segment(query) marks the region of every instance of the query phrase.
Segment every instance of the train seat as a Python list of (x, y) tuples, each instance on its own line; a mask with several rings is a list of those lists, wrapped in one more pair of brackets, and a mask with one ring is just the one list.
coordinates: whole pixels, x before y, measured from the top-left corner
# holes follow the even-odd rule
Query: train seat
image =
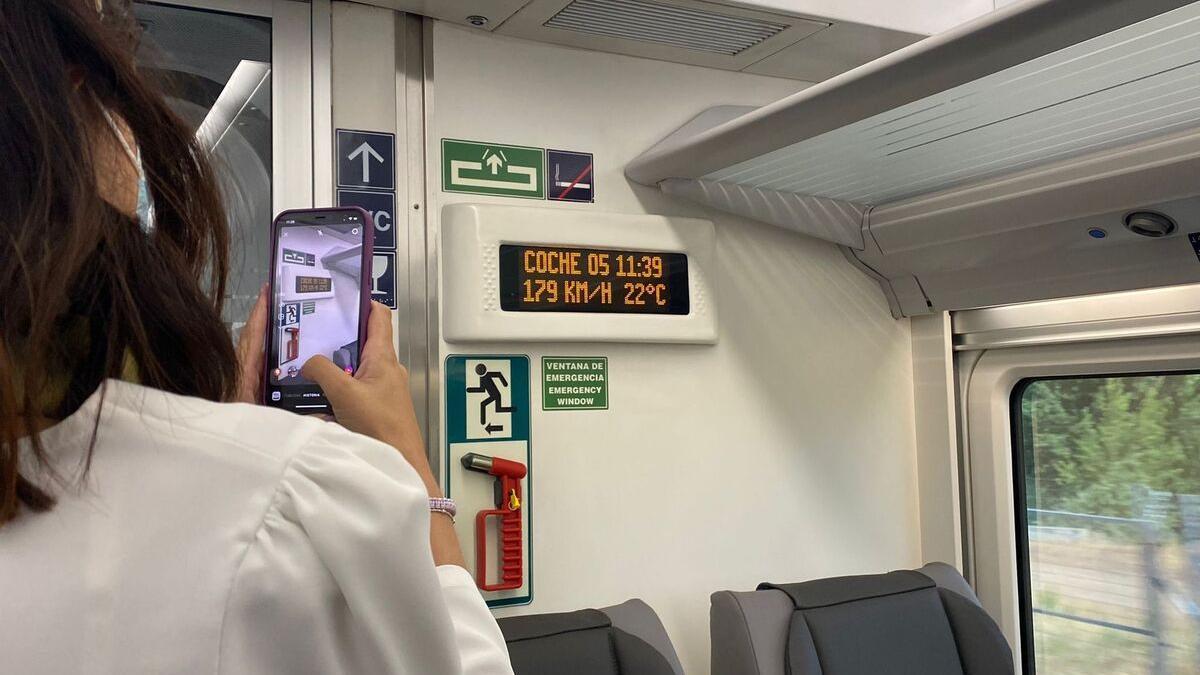
[(753, 592), (720, 591), (711, 595), (712, 675), (946, 675), (1013, 675), (1013, 655), (998, 626), (984, 611), (964, 579), (949, 565), (933, 562), (917, 571), (904, 570), (884, 574), (830, 578), (794, 584), (763, 584)]
[(505, 638), (516, 675), (542, 675), (548, 673), (568, 673), (572, 675), (683, 675), (682, 667), (670, 639), (656, 613), (644, 601), (632, 599), (618, 605), (600, 609), (585, 609), (571, 612), (529, 615), (501, 618), (498, 622)]

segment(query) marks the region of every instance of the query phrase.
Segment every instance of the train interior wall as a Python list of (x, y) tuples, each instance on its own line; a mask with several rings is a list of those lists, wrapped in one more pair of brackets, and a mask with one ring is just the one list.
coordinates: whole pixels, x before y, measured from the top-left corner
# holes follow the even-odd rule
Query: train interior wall
[[(594, 153), (595, 204), (539, 203), (546, 209), (703, 217), (716, 223), (719, 339), (715, 345), (484, 343), (438, 345), (438, 362), (457, 354), (528, 354), (533, 372), (532, 448), (535, 482), (533, 530), (534, 602), (497, 611), (500, 616), (601, 606), (640, 596), (659, 612), (689, 674), (709, 672), (708, 594), (719, 589), (749, 589), (764, 580), (789, 581), (917, 566), (922, 563), (914, 421), (914, 383), (910, 324), (892, 318), (878, 285), (851, 266), (836, 246), (684, 202), (626, 181), (622, 169), (628, 161), (708, 106), (762, 105), (797, 90), (804, 83), (527, 42), (436, 22), (425, 54), (432, 73), (427, 138), (431, 232), (444, 206), (463, 202), (532, 205), (521, 200), (451, 194), (437, 186), (440, 139), (455, 138)], [(606, 411), (542, 411), (537, 399), (540, 356), (605, 356), (609, 360), (610, 402)]]

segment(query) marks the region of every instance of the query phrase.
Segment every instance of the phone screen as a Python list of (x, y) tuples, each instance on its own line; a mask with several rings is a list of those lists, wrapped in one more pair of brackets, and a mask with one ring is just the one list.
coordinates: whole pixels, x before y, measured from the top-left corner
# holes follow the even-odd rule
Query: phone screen
[(266, 369), (265, 393), (268, 404), (304, 413), (330, 412), (330, 405), (316, 383), (303, 377), (300, 370), (311, 357), (321, 354), (351, 375), (357, 370), (362, 332), (364, 304), (363, 268), (370, 255), (370, 223), (359, 210), (330, 209), (286, 212), (276, 220), (273, 246), (272, 311)]

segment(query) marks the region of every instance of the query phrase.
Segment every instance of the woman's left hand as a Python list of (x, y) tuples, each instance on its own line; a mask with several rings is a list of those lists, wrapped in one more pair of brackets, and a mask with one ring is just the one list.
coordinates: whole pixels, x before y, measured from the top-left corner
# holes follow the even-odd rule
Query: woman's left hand
[(239, 365), (239, 375), (238, 386), (234, 401), (257, 404), (262, 402), (262, 384), (268, 317), (267, 286), (264, 285), (248, 318), (239, 335), (237, 350)]

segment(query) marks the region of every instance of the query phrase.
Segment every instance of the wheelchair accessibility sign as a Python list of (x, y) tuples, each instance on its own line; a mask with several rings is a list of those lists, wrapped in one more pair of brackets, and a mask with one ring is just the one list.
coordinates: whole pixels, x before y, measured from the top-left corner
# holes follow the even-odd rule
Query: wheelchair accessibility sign
[(464, 549), (467, 564), (489, 607), (527, 604), (532, 600), (531, 517), (534, 502), (532, 494), (530, 364), (526, 355), (459, 355), (446, 358), (445, 373), (446, 464), (443, 471), (446, 494), (458, 503), (459, 515), (454, 525)]

